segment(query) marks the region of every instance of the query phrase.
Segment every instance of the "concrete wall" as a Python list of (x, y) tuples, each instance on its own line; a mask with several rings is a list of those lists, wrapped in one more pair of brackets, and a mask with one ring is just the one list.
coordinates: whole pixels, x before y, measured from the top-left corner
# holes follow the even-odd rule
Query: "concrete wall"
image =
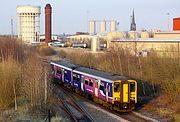
[(180, 31), (174, 31), (170, 32), (158, 32), (154, 33), (154, 38), (180, 38)]

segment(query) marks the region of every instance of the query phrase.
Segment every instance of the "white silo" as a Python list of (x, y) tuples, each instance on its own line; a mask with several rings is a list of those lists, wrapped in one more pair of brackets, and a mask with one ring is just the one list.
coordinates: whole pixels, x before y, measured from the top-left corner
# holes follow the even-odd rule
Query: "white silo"
[(100, 24), (100, 33), (102, 33), (106, 32), (106, 21), (104, 20), (102, 20)]
[(98, 37), (93, 37), (91, 43), (91, 50), (94, 52), (98, 51), (100, 47), (99, 41)]
[(110, 31), (112, 32), (117, 30), (117, 26), (116, 28), (117, 25), (117, 22), (115, 20), (111, 20), (110, 25)]
[(27, 5), (25, 6), (17, 6), (18, 23), (18, 38), (22, 39), (24, 42), (29, 44), (33, 42), (37, 42), (39, 41), (40, 29), (40, 18), (41, 8), (39, 6), (35, 6)]
[(90, 35), (95, 35), (96, 31), (96, 24), (94, 20), (90, 20), (89, 23), (89, 31)]

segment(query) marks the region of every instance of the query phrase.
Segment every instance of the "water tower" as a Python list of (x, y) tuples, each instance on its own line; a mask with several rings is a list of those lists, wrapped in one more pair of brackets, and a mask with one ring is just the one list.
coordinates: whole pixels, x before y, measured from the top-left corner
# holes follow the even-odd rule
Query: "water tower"
[(33, 42), (37, 42), (39, 41), (40, 29), (40, 20), (41, 8), (39, 6), (35, 6), (27, 5), (25, 6), (17, 6), (18, 23), (18, 38), (22, 39), (25, 43), (29, 44)]

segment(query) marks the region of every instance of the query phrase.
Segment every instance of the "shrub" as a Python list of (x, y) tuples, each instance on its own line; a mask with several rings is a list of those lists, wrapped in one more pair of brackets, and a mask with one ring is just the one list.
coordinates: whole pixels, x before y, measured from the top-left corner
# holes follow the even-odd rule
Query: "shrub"
[(56, 52), (50, 47), (46, 45), (43, 45), (39, 47), (38, 50), (39, 54), (42, 56), (50, 56), (55, 54)]

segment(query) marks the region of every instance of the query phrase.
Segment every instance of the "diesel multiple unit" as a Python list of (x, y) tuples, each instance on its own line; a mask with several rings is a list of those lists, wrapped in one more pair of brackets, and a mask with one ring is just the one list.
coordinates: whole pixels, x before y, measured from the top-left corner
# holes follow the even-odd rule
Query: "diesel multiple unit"
[(56, 78), (59, 83), (62, 83), (72, 89), (78, 93), (83, 95), (89, 98), (91, 98), (96, 102), (103, 105), (110, 109), (115, 110), (122, 112), (127, 112), (132, 110), (137, 102), (137, 82), (131, 78), (123, 76), (113, 75), (110, 74), (105, 72), (94, 69), (93, 69), (72, 64), (65, 61), (52, 61), (51, 64), (53, 77)]

